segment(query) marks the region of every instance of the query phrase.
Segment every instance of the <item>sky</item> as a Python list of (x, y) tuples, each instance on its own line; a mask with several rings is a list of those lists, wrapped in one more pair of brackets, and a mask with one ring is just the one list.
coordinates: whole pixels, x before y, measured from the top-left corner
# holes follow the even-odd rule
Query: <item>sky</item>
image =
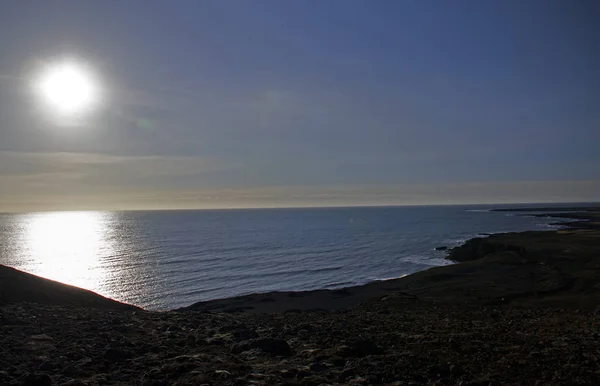
[[(315, 0), (91, 1), (0, 1), (0, 211), (253, 207), (353, 205), (389, 205), (600, 201), (600, 3), (596, 1), (511, 0), (401, 1)], [(31, 93), (31, 79), (40, 66), (69, 56), (92, 66), (102, 86), (102, 104), (96, 111), (69, 125), (41, 113), (39, 102)]]

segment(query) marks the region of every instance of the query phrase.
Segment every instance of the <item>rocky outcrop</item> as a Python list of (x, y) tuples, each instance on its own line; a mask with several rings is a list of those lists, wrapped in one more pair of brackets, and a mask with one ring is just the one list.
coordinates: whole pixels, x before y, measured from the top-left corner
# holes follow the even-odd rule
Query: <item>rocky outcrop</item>
[(491, 235), (491, 236), (484, 238), (479, 237), (471, 239), (459, 246), (449, 250), (447, 256), (448, 259), (456, 262), (464, 262), (479, 259), (492, 254), (509, 251), (520, 253), (525, 253), (527, 249), (523, 246), (510, 244), (497, 235)]

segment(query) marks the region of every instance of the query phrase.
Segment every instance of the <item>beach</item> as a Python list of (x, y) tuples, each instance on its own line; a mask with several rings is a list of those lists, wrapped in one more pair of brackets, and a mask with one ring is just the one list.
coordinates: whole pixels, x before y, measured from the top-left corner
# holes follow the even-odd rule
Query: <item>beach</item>
[(0, 384), (52, 385), (138, 384), (153, 385), (186, 384), (398, 384), (444, 384), (477, 385), (516, 384), (600, 384), (598, 356), (600, 317), (600, 259), (600, 210), (594, 207), (541, 210), (510, 210), (517, 215), (549, 216), (560, 218), (562, 228), (554, 230), (505, 233), (472, 239), (447, 253), (456, 264), (433, 268), (404, 277), (341, 289), (298, 292), (272, 292), (196, 303), (171, 312), (152, 312), (103, 298), (93, 293), (56, 283), (5, 267), (0, 267), (0, 318), (2, 333), (0, 340)]

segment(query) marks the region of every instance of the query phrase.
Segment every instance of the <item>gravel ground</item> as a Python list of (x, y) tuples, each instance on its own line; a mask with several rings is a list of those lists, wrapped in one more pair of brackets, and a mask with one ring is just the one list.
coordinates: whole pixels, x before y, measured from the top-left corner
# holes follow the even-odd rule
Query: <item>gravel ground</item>
[(600, 384), (600, 310), (564, 310), (552, 308), (498, 308), (438, 306), (420, 301), (389, 297), (350, 310), (334, 312), (304, 312), (280, 314), (235, 314), (196, 312), (172, 312), (118, 311), (23, 304), (0, 307), (0, 384), (48, 385), (57, 384), (80, 385), (134, 385), (205, 384), (209, 385), (288, 384), (318, 385), (327, 384), (386, 384), (409, 385), (436, 384), (479, 385), (519, 384), (588, 385)]

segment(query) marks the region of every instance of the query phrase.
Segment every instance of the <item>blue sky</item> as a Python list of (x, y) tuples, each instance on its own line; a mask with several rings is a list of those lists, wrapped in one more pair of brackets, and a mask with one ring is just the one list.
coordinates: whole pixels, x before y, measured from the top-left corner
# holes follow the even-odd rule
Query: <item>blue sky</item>
[[(0, 3), (0, 33), (3, 49), (0, 66), (0, 210), (395, 204), (597, 200), (600, 196), (600, 26), (600, 5), (594, 1), (214, 1), (7, 1)], [(35, 102), (26, 87), (33, 68), (66, 55), (86, 61), (96, 69), (106, 93), (102, 109), (75, 127), (66, 128), (37, 113)]]

